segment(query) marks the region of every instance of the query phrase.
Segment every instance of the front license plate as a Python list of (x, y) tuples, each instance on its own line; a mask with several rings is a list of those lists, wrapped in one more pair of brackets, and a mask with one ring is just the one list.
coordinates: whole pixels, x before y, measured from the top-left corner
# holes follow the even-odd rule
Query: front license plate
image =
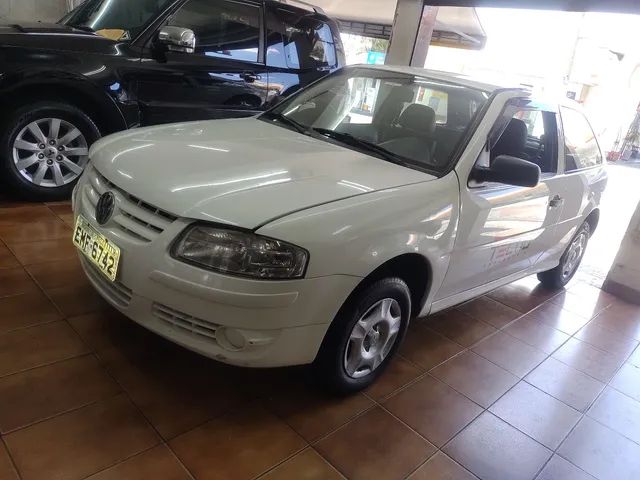
[(120, 256), (120, 248), (115, 245), (92, 227), (86, 219), (79, 214), (75, 223), (73, 238), (74, 244), (92, 263), (96, 265), (101, 272), (113, 282), (116, 278)]

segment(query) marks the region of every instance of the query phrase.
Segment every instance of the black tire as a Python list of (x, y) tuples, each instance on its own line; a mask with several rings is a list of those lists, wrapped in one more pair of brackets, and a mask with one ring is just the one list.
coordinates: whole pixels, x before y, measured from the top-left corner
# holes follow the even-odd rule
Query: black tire
[(22, 175), (18, 169), (13, 159), (13, 149), (14, 143), (19, 134), (26, 126), (35, 121), (48, 118), (58, 118), (74, 126), (81, 132), (89, 147), (102, 136), (94, 120), (75, 106), (66, 103), (53, 101), (41, 101), (35, 103), (22, 106), (10, 112), (0, 128), (0, 179), (13, 193), (26, 200), (39, 201), (52, 201), (68, 199), (78, 179), (61, 186), (53, 186), (49, 187), (36, 185)]
[(591, 232), (590, 224), (586, 221), (577, 231), (561, 258), (559, 265), (553, 269), (539, 273), (537, 276), (539, 281), (547, 288), (555, 290), (564, 288), (574, 276), (579, 268), (587, 246), (587, 244), (585, 244), (577, 263), (569, 275), (564, 275), (565, 266), (571, 252), (571, 248), (575, 241), (582, 235), (586, 235), (586, 242), (590, 238)]
[[(313, 366), (316, 379), (324, 386), (334, 393), (343, 394), (350, 394), (361, 390), (372, 384), (383, 372), (396, 352), (406, 333), (409, 324), (411, 308), (411, 301), (409, 289), (405, 282), (398, 278), (387, 278), (375, 282), (365, 288), (347, 301), (336, 316), (323, 342)], [(384, 299), (392, 299), (396, 301), (401, 313), (400, 328), (392, 346), (379, 366), (365, 376), (358, 378), (354, 378), (347, 373), (345, 366), (345, 357), (349, 344), (351, 333), (355, 325), (371, 308)]]

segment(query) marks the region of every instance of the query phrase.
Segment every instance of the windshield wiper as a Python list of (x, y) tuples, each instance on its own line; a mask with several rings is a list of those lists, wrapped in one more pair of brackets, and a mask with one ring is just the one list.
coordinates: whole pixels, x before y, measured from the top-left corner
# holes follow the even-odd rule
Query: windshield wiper
[(367, 141), (345, 132), (338, 132), (333, 130), (322, 128), (312, 128), (312, 130), (322, 135), (347, 144), (356, 147), (372, 152), (382, 157), (389, 162), (401, 165), (406, 166), (406, 163), (400, 159), (393, 153), (386, 149), (372, 142)]
[(280, 113), (269, 113), (268, 117), (279, 122), (287, 125), (293, 128), (300, 133), (307, 134), (309, 130), (305, 126), (294, 120)]

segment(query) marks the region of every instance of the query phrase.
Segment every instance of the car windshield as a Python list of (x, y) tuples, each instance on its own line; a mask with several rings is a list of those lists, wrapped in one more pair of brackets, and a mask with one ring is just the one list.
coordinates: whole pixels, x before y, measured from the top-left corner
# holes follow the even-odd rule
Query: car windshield
[(87, 0), (65, 16), (59, 23), (86, 30), (92, 31), (98, 34), (114, 40), (129, 40), (135, 37), (143, 28), (150, 21), (172, 2), (172, 0)]
[(261, 119), (351, 148), (369, 153), (380, 158), (409, 167), (437, 173), (446, 171), (460, 143), (489, 96), (486, 92), (443, 81), (420, 76), (378, 69), (359, 67), (346, 69), (314, 84), (263, 115)]

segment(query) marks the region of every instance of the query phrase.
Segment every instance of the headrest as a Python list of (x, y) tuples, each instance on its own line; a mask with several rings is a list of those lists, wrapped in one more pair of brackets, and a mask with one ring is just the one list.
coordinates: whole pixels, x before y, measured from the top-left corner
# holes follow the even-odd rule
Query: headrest
[(429, 136), (434, 133), (436, 124), (436, 114), (435, 110), (428, 106), (416, 103), (413, 103), (404, 110), (400, 116), (397, 123), (402, 127), (419, 133), (423, 136)]
[(520, 119), (512, 118), (505, 130), (493, 149), (492, 155), (493, 159), (500, 155), (506, 155), (519, 156), (525, 151), (528, 132), (527, 124)]

